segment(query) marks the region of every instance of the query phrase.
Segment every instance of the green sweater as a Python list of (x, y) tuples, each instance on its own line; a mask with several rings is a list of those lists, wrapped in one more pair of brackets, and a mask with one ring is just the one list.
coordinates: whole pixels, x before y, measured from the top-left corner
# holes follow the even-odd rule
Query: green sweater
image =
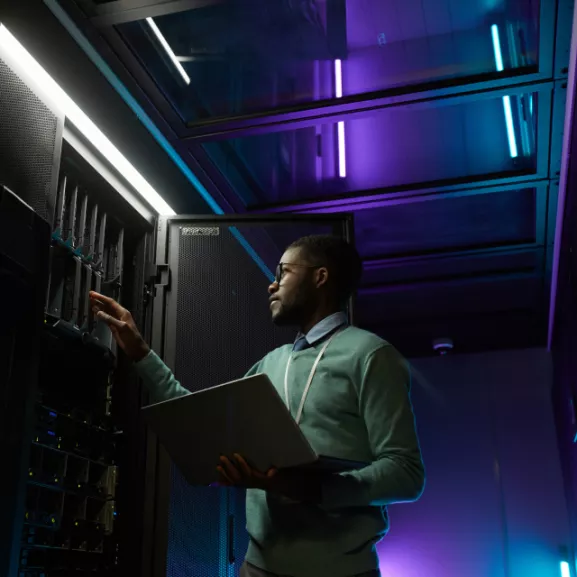
[[(269, 572), (294, 577), (349, 577), (379, 568), (375, 545), (388, 530), (387, 504), (412, 501), (420, 497), (424, 484), (424, 472), (409, 394), (410, 376), (407, 364), (393, 347), (375, 335), (354, 327), (349, 327), (334, 336), (319, 364), (304, 407), (299, 427), (319, 455), (372, 463), (361, 470), (332, 476), (323, 486), (321, 505), (300, 504), (257, 490), (247, 490), (246, 512), (248, 532), (251, 538), (246, 561)], [(188, 394), (156, 354), (152, 352), (135, 366), (156, 401)], [(289, 376), (290, 408), (295, 417), (309, 373), (323, 343), (293, 354)], [(274, 350), (252, 368), (248, 374), (266, 373), (283, 398), (285, 369), (293, 346), (288, 345)]]

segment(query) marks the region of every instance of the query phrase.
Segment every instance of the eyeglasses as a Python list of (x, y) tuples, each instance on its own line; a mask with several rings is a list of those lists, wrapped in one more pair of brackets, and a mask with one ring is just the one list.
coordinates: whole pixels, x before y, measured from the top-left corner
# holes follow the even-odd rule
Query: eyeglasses
[(280, 284), (284, 275), (284, 266), (288, 265), (291, 266), (313, 269), (321, 268), (325, 265), (308, 265), (292, 263), (284, 263), (282, 262), (277, 265), (275, 273), (275, 282)]

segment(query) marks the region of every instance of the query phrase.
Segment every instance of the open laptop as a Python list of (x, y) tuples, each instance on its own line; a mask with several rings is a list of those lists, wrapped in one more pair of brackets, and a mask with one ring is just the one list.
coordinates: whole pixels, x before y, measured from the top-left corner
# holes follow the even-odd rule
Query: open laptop
[(252, 466), (261, 471), (266, 471), (272, 467), (280, 469), (301, 467), (306, 468), (316, 468), (329, 472), (339, 472), (361, 468), (367, 464), (317, 455), (303, 434), (268, 377), (262, 373), (142, 408), (145, 420), (158, 437), (173, 461), (190, 484), (197, 485), (209, 485), (218, 481), (217, 467), (221, 455), (231, 456), (235, 453), (242, 455)]

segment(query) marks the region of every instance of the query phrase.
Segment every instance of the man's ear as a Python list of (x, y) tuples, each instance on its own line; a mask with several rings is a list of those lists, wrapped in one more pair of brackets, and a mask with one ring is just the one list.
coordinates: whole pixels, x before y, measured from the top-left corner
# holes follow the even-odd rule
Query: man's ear
[(327, 268), (325, 267), (321, 267), (317, 269), (316, 278), (316, 284), (317, 288), (323, 287), (324, 285), (325, 287), (328, 282), (329, 278), (329, 272)]

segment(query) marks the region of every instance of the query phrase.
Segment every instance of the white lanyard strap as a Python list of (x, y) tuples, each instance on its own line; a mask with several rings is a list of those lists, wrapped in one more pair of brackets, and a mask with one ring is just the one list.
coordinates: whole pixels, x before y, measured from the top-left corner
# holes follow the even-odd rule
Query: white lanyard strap
[[(299, 424), (301, 419), (306, 399), (319, 363), (331, 341), (336, 335), (340, 331), (336, 331), (326, 342), (319, 353), (314, 363), (308, 378), (295, 419), (296, 423)], [(290, 403), (288, 381), (289, 370), (292, 360), (292, 354), (291, 354), (287, 363), (285, 372), (284, 387), (285, 397), (287, 407), (290, 413)]]

